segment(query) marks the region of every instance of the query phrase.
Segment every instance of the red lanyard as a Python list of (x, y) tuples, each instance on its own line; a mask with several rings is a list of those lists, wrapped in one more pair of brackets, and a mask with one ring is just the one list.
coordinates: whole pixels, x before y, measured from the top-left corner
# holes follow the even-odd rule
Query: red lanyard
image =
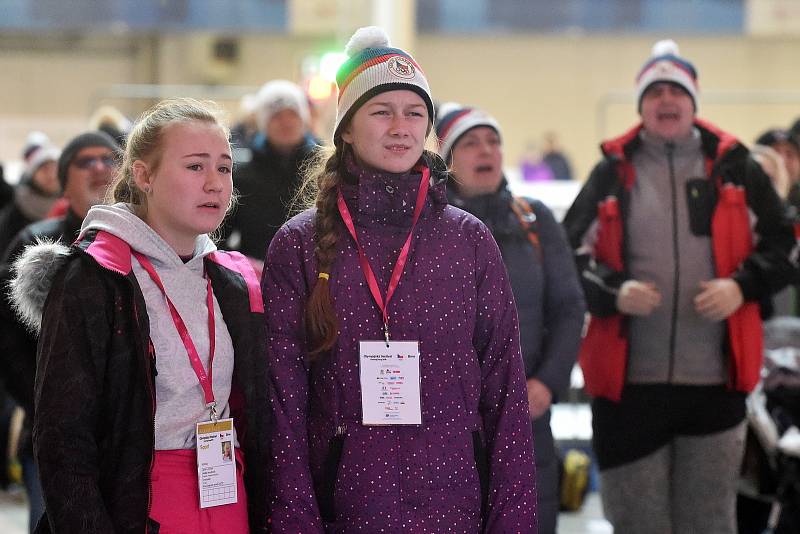
[(374, 300), (381, 312), (384, 324), (384, 332), (387, 344), (389, 339), (388, 321), (389, 323), (388, 305), (398, 285), (406, 263), (415, 227), (419, 219), (429, 188), (429, 171), (428, 167), (423, 167), (421, 180), (417, 196), (411, 228), (395, 264), (386, 293), (386, 299), (384, 303), (378, 283), (365, 252), (359, 243), (352, 217), (340, 189), (338, 191), (337, 205), (343, 221), (354, 241), (358, 251), (360, 264)]
[(216, 405), (212, 385), (212, 374), (215, 349), (215, 325), (213, 295), (210, 278), (206, 276), (207, 284), (207, 298), (209, 341), (209, 368), (207, 374), (204, 369), (198, 353), (188, 330), (178, 311), (167, 294), (160, 278), (150, 261), (143, 254), (132, 250), (132, 254), (138, 261), (162, 293), (169, 308), (174, 324), (185, 347), (192, 367), (198, 379), (204, 394), (206, 405), (210, 410), (213, 421), (217, 420)]

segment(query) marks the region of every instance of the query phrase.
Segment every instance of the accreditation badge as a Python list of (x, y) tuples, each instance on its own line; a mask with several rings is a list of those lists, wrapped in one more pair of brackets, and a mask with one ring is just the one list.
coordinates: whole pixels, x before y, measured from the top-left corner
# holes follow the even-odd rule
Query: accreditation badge
[(200, 508), (205, 508), (236, 503), (238, 498), (237, 493), (236, 466), (234, 446), (234, 427), (232, 417), (214, 422), (210, 421), (196, 424), (197, 461), (200, 503)]
[(360, 376), (362, 403), (363, 425), (421, 425), (420, 374), (419, 361), (420, 357), (418, 341), (361, 341), (359, 345), (360, 361)]

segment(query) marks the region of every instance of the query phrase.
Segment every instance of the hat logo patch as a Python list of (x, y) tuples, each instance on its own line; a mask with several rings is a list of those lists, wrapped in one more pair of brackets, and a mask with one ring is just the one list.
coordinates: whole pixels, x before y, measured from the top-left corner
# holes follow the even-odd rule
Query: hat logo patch
[(657, 73), (663, 75), (672, 73), (675, 69), (673, 65), (669, 62), (665, 61), (659, 63), (657, 67)]
[(387, 63), (387, 67), (390, 73), (400, 78), (409, 79), (415, 77), (415, 69), (412, 63), (403, 57), (395, 56), (390, 59)]

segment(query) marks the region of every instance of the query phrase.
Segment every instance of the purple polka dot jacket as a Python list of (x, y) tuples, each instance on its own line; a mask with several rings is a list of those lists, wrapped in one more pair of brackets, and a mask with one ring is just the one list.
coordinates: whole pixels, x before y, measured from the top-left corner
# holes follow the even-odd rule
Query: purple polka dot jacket
[[(274, 429), (271, 439), (271, 526), (274, 533), (482, 533), (536, 533), (535, 468), (516, 310), (506, 271), (492, 234), (476, 217), (447, 204), (443, 173), (436, 173), (413, 238), (406, 267), (389, 307), (389, 327), (393, 340), (419, 340), (422, 424), (407, 426), (366, 426), (362, 424), (358, 341), (383, 339), (382, 318), (359, 265), (357, 248), (343, 224), (340, 228), (336, 259), (330, 273), (330, 289), (339, 323), (339, 337), (333, 349), (310, 362), (305, 348), (304, 305), (318, 275), (314, 251), (313, 209), (297, 215), (279, 230), (268, 249), (262, 281), (269, 341), (269, 383)], [(420, 174), (381, 175), (350, 166), (342, 192), (353, 217), (358, 235), (385, 296), (391, 271), (410, 229)]]

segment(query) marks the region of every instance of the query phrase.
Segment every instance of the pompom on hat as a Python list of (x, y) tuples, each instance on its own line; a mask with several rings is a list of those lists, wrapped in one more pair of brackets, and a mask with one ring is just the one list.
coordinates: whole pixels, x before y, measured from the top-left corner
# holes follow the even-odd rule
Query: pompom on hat
[(637, 88), (637, 109), (641, 110), (641, 101), (646, 90), (653, 84), (659, 82), (667, 82), (676, 84), (683, 88), (691, 96), (694, 106), (697, 111), (697, 95), (699, 88), (697, 78), (697, 71), (689, 61), (681, 57), (677, 43), (669, 39), (656, 42), (653, 46), (650, 59), (644, 64), (636, 78)]
[(452, 149), (458, 141), (460, 137), (473, 128), (483, 126), (492, 128), (501, 136), (500, 126), (494, 118), (481, 110), (464, 106), (454, 103), (446, 103), (439, 106), (435, 128), (439, 143), (438, 153), (444, 160), (449, 162)]
[(347, 123), (358, 108), (371, 98), (383, 92), (402, 89), (411, 90), (420, 95), (427, 107), (431, 126), (434, 119), (434, 107), (428, 82), (422, 70), (410, 54), (398, 48), (391, 47), (386, 32), (381, 28), (373, 26), (357, 29), (344, 49), (348, 58), (337, 71), (336, 79), (339, 92), (336, 121), (333, 136), (336, 140), (341, 134), (340, 127)]

